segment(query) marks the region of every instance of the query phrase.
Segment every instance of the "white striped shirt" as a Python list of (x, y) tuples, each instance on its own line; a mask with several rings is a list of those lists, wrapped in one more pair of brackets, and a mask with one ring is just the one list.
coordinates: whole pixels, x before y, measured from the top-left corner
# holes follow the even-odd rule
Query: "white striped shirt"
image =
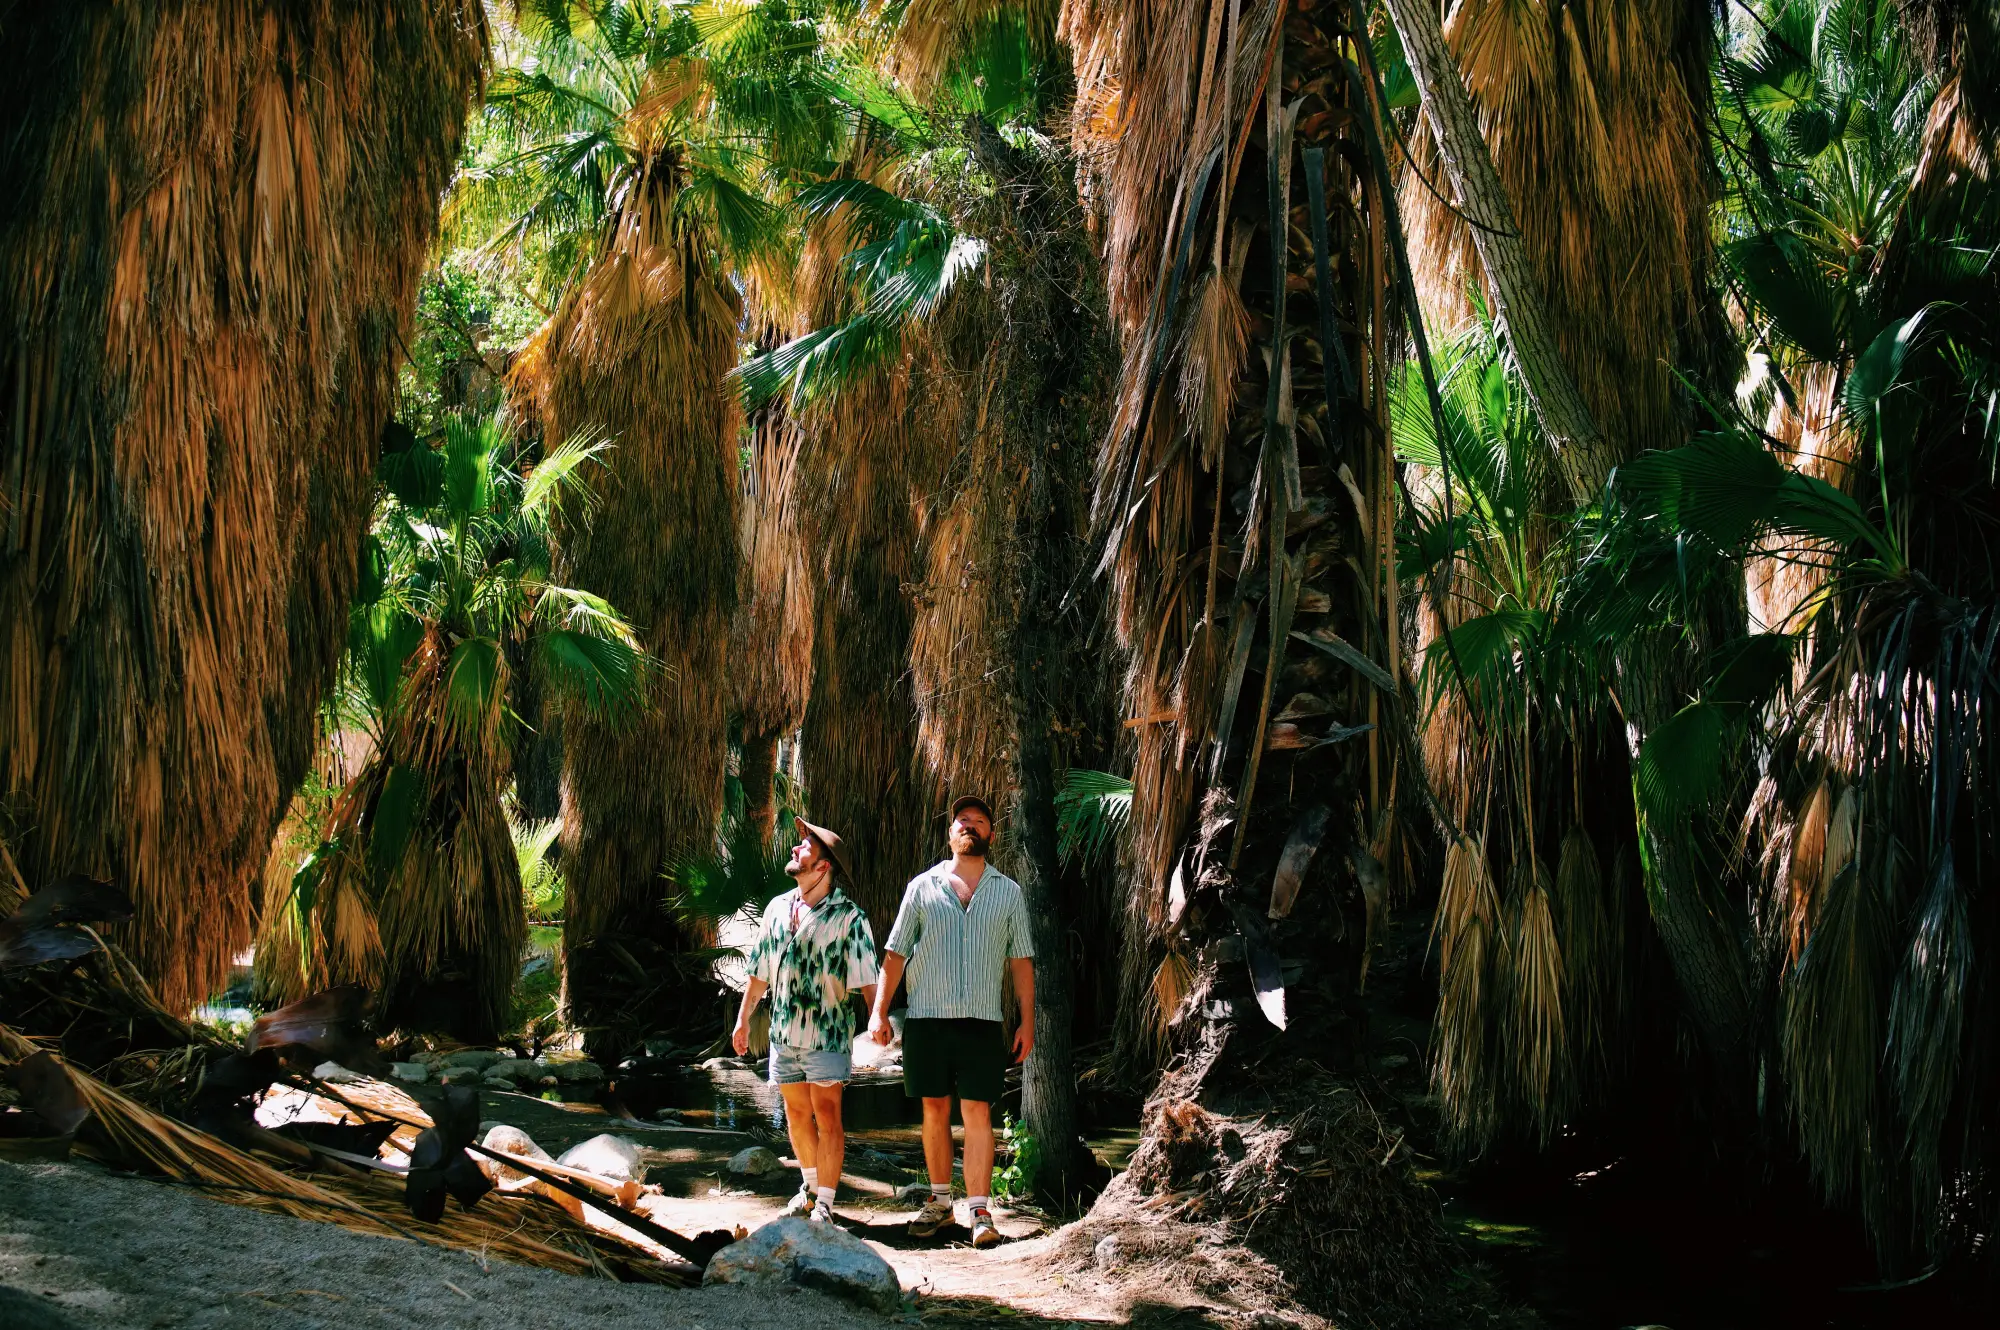
[(1001, 1022), (1001, 993), (1007, 961), (1033, 957), (1032, 936), (1023, 893), (1017, 882), (987, 865), (968, 905), (962, 907), (950, 881), (951, 861), (943, 861), (910, 881), (884, 949), (907, 958), (908, 1017), (916, 1019), (972, 1019)]

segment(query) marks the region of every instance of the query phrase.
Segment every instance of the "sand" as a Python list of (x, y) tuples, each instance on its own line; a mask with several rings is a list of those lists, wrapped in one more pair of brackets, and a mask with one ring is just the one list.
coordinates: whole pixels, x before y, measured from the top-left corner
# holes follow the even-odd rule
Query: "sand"
[(352, 1233), (338, 1227), (281, 1217), (219, 1202), (188, 1189), (111, 1175), (89, 1164), (23, 1164), (0, 1161), (0, 1291), (0, 1321), (13, 1330), (35, 1330), (20, 1298), (33, 1298), (70, 1327), (340, 1327), (564, 1327), (568, 1330), (679, 1327), (689, 1330), (798, 1330), (879, 1330), (897, 1322), (803, 1289), (681, 1289), (582, 1278), (493, 1261), (484, 1264), (473, 1254)]

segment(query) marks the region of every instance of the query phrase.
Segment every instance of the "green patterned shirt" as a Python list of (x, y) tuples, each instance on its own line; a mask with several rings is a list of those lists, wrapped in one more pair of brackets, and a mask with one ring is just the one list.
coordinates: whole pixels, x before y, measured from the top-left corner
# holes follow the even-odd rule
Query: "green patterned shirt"
[(772, 900), (764, 911), (759, 936), (749, 955), (749, 974), (769, 985), (772, 1003), (771, 1041), (793, 1049), (850, 1052), (855, 1037), (856, 1017), (847, 999), (850, 991), (876, 982), (878, 971), (874, 944), (865, 912), (836, 888), (813, 907), (805, 906), (796, 887)]

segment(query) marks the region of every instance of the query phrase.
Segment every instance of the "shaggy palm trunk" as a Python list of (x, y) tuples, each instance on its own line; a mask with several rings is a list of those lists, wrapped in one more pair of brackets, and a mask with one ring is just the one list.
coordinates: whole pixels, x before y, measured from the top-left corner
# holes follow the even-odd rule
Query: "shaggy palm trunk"
[(663, 150), (634, 179), (590, 269), (516, 361), (512, 377), (532, 397), (548, 441), (580, 434), (611, 437), (616, 445), (593, 512), (559, 530), (559, 569), (569, 583), (603, 594), (640, 627), (643, 646), (663, 666), (638, 717), (565, 714), (562, 861), (568, 892), (564, 935), (566, 1008), (594, 1053), (613, 1058), (633, 1048), (645, 1034), (697, 1016), (692, 996), (706, 976), (681, 958), (710, 939), (680, 926), (670, 912), (661, 869), (675, 856), (712, 852), (724, 798), (728, 699), (725, 663), (738, 577), (735, 397), (724, 378), (736, 359), (737, 293), (712, 267), (708, 246), (680, 217), (673, 155)]
[(772, 845), (776, 827), (775, 782), (780, 735), (776, 730), (744, 735), (742, 742), (739, 774), (744, 793), (745, 820), (755, 831), (757, 844), (767, 849)]
[[(1113, 1192), (1173, 1194), (1198, 1222), (1222, 1222), (1283, 1268), (1310, 1306), (1343, 1320), (1390, 1319), (1435, 1296), (1445, 1242), (1433, 1206), (1403, 1165), (1333, 1166), (1328, 1187), (1286, 1185), (1303, 1158), (1349, 1157), (1380, 1128), (1340, 1075), (1362, 1052), (1356, 1000), (1399, 778), (1402, 692), (1392, 554), (1396, 475), (1384, 404), (1401, 313), (1375, 110), (1346, 61), (1355, 38), (1337, 9), (1185, 0), (1175, 5), (1070, 6), (1064, 28), (1079, 48), (1082, 155), (1104, 162), (1112, 310), (1127, 330), (1123, 392), (1099, 461), (1095, 504), (1129, 666), (1126, 718), (1136, 737), (1132, 888), (1144, 901), (1141, 964), (1153, 969), (1158, 1023), (1181, 1056), (1149, 1102), (1141, 1147)], [(1103, 108), (1111, 87), (1121, 100), (1115, 118)], [(1172, 978), (1192, 956), (1192, 985)], [(1115, 142), (1091, 141), (1110, 123)]]
[[(1448, 34), (1433, 3), (1387, 0), (1422, 97), (1428, 134), (1416, 146), (1410, 176), (1444, 177), (1454, 197), (1449, 206), (1414, 178), (1403, 187), (1431, 321), (1446, 331), (1470, 319), (1466, 285), (1479, 283), (1508, 330), (1509, 348), (1552, 442), (1558, 487), (1543, 500), (1552, 513), (1595, 501), (1612, 467), (1647, 448), (1683, 443), (1693, 410), (1675, 389), (1678, 368), (1716, 395), (1731, 381), (1731, 338), (1709, 289), (1711, 192), (1702, 146), (1709, 36), (1705, 18), (1668, 3), (1547, 7), (1472, 0), (1454, 10)], [(1708, 881), (1682, 837), (1635, 825), (1622, 807), (1588, 834), (1616, 856), (1643, 842), (1651, 914), (1695, 1025), (1739, 1102), (1750, 1084), (1751, 999), (1742, 911)], [(1700, 653), (1677, 641), (1624, 643), (1617, 656), (1618, 701), (1574, 699), (1623, 724), (1629, 758), (1691, 693)], [(1489, 801), (1490, 779), (1472, 770), (1458, 810), (1476, 835), (1494, 806), (1510, 834), (1485, 837), (1486, 845), (1540, 840), (1539, 856), (1553, 862), (1566, 825), (1545, 815), (1539, 838), (1531, 833), (1533, 810)], [(1573, 753), (1576, 786), (1631, 778)], [(1562, 751), (1570, 721), (1554, 717), (1535, 738), (1549, 758)], [(1732, 603), (1701, 607), (1711, 622), (1702, 640), (1728, 640)], [(1461, 590), (1450, 621), (1483, 611), (1475, 592)], [(1433, 737), (1434, 752), (1469, 743), (1473, 730), (1461, 722), (1452, 737)], [(1628, 957), (1572, 962), (1623, 967)], [(1445, 759), (1465, 768), (1463, 752)]]
[(216, 2), (11, 6), (0, 26), (25, 73), (0, 93), (0, 179), (8, 204), (0, 235), (0, 721), (0, 825), (30, 886), (76, 872), (119, 880), (138, 907), (119, 939), (171, 1008), (183, 1009), (219, 988), (254, 930), (256, 884), (274, 830), (310, 759), (318, 712), (345, 637), (377, 439), (395, 401), (398, 348), (484, 55), (484, 11), (474, 0), (399, 0), (368, 6)]

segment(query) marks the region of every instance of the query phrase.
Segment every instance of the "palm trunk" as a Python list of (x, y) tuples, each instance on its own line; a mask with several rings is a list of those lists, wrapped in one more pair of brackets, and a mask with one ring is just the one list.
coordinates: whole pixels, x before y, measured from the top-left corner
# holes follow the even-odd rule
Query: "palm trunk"
[(746, 822), (756, 830), (757, 844), (768, 852), (772, 844), (776, 820), (775, 781), (780, 734), (773, 731), (745, 735), (741, 746), (740, 779), (744, 793)]
[(1422, 97), (1425, 118), (1434, 136), (1460, 209), (1469, 220), (1472, 236), (1493, 293), (1497, 314), (1542, 424), (1554, 440), (1573, 500), (1583, 501), (1595, 495), (1609, 475), (1613, 457), (1562, 353), (1506, 189), (1493, 163), (1441, 25), (1436, 0), (1385, 0)]

